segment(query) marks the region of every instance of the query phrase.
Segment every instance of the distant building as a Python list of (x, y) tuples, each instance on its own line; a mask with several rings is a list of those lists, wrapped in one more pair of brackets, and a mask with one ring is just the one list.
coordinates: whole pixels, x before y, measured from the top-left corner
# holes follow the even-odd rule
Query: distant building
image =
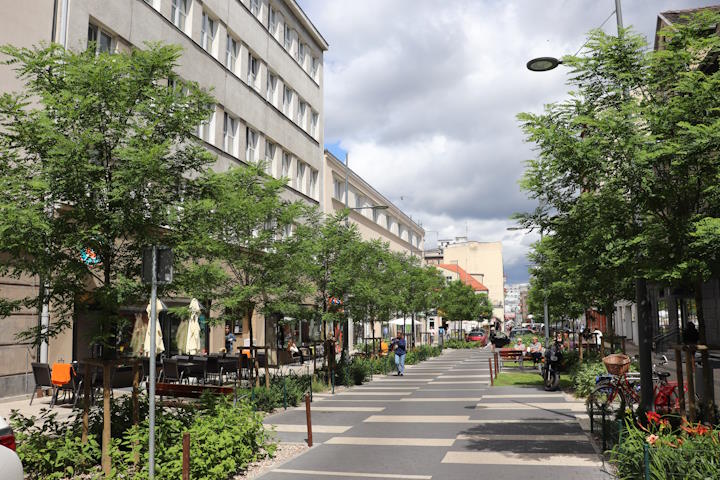
[(470, 241), (465, 237), (458, 237), (453, 240), (440, 240), (437, 248), (424, 253), (425, 263), (429, 265), (455, 265), (459, 267), (488, 289), (488, 295), (493, 307), (493, 316), (500, 319), (504, 319), (504, 275), (501, 242), (486, 242)]
[(505, 302), (504, 307), (506, 319), (512, 319), (519, 323), (527, 321), (527, 294), (529, 290), (529, 283), (522, 283), (518, 284), (509, 284), (505, 286)]

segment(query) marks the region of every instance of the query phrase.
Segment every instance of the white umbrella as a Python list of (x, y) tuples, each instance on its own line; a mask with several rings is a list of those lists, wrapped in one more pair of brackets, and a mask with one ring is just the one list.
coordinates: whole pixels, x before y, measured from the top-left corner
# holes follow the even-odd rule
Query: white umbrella
[[(151, 306), (149, 303), (146, 309), (149, 321), (145, 337), (143, 348), (144, 353), (149, 355), (150, 349), (150, 344), (151, 330), (150, 326), (152, 321), (151, 318)], [(161, 328), (159, 318), (157, 318), (156, 321), (156, 354), (159, 354), (165, 351)], [(166, 309), (165, 305), (158, 299), (156, 305), (156, 310), (158, 317), (161, 311), (165, 311)]]
[[(392, 325), (402, 325), (414, 323), (412, 319), (405, 319), (399, 318), (390, 321), (388, 322)], [(417, 320), (413, 320), (415, 325), (419, 325), (422, 323), (421, 322)]]
[(189, 354), (195, 354), (199, 353), (201, 349), (200, 338), (200, 331), (199, 318), (201, 311), (201, 305), (197, 299), (193, 298), (190, 303), (189, 307), (190, 313), (190, 317), (187, 329), (186, 341), (184, 350)]

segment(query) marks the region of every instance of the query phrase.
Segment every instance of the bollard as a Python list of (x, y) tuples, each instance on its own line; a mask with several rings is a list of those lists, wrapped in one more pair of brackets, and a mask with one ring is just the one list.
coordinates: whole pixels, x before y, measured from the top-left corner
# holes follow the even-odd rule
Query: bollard
[(622, 442), (622, 437), (623, 421), (622, 419), (618, 419), (617, 421), (618, 425), (618, 434), (617, 445), (620, 446)]
[(190, 480), (190, 434), (186, 432), (187, 433), (183, 433), (182, 446), (182, 480)]
[(494, 386), (492, 361), (489, 357), (488, 359), (489, 368), (490, 378), (490, 382), (491, 386)]
[(644, 476), (645, 480), (650, 480), (650, 475), (649, 454), (649, 447), (647, 443), (643, 443), (644, 451)]
[(307, 432), (307, 436), (308, 446), (311, 447), (313, 446), (312, 432), (311, 411), (310, 402), (310, 398), (307, 394), (305, 397), (306, 414)]
[(590, 403), (590, 432), (593, 433), (594, 433), (594, 404), (591, 398)]
[(283, 376), (283, 407), (285, 411), (287, 408), (287, 400), (286, 383), (286, 379), (284, 375)]
[(498, 363), (499, 358), (498, 358), (499, 356), (497, 352), (494, 352), (495, 370), (495, 374), (496, 378), (499, 372), (499, 361)]
[(602, 442), (603, 448), (602, 447), (603, 454), (607, 449), (606, 426), (606, 409), (605, 404), (603, 404), (601, 409), (602, 431)]

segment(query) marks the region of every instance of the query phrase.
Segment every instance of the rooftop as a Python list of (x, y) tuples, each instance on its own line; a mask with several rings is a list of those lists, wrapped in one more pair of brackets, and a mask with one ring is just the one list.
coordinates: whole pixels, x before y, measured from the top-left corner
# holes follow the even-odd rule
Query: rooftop
[(455, 264), (437, 264), (436, 267), (451, 271), (458, 274), (461, 281), (472, 288), (477, 292), (489, 292), (489, 289), (471, 275), (467, 273), (464, 269)]

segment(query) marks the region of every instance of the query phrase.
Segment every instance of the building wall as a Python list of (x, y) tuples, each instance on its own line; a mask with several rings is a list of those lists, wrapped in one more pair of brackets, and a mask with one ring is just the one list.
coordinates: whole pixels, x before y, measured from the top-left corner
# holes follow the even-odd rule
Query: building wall
[[(112, 51), (126, 51), (133, 47), (142, 48), (147, 41), (181, 45), (183, 50), (176, 72), (183, 80), (196, 81), (216, 98), (215, 114), (208, 120), (208, 128), (197, 132), (204, 144), (217, 158), (214, 168), (220, 171), (249, 162), (267, 161), (267, 172), (277, 177), (288, 176), (288, 185), (282, 196), (289, 200), (302, 200), (317, 206), (323, 193), (323, 53), (329, 47), (294, 0), (260, 0), (258, 12), (251, 10), (251, 0), (187, 0), (188, 8), (182, 29), (171, 18), (172, 0), (69, 0), (66, 43), (69, 49), (82, 50), (88, 46), (88, 28), (91, 23), (113, 38)], [(23, 3), (20, 9), (16, 1), (0, 0), (0, 43), (28, 47), (52, 40), (54, 0), (37, 0)], [(23, 312), (3, 321), (11, 327), (0, 332), (0, 397), (25, 391), (26, 346), (13, 344), (13, 334), (37, 324), (37, 312)], [(69, 330), (49, 342), (49, 362), (72, 359), (73, 331)], [(37, 293), (37, 279), (0, 279), (0, 293), (22, 297)], [(8, 66), (0, 66), (0, 92), (19, 91), (23, 86)], [(211, 328), (210, 349), (216, 351), (224, 346), (222, 327)], [(263, 344), (265, 337), (264, 319), (260, 316), (254, 318), (255, 341)], [(203, 45), (203, 14), (213, 21), (212, 40)], [(236, 40), (235, 62), (227, 62), (228, 35)], [(57, 0), (56, 32), (61, 32), (62, 0)], [(232, 135), (225, 135), (225, 114), (235, 121)], [(248, 148), (248, 129), (256, 134), (255, 148)], [(275, 77), (274, 90), (269, 91), (269, 76)], [(251, 70), (251, 55), (255, 59), (256, 71)], [(287, 160), (287, 172), (282, 170), (284, 156)], [(275, 29), (270, 33), (272, 10)], [(285, 31), (290, 33), (286, 46)], [(286, 86), (288, 94), (286, 103), (284, 96)], [(33, 349), (30, 361), (35, 361)]]
[(493, 305), (493, 316), (504, 319), (504, 275), (502, 255), (502, 242), (479, 242), (471, 241), (446, 245), (443, 252), (444, 263), (455, 263), (484, 284), (489, 290), (489, 297)]
[[(366, 240), (378, 239), (389, 244), (391, 250), (417, 256), (421, 256), (424, 244), (424, 229), (350, 169), (348, 180), (348, 207), (369, 207), (378, 205), (387, 206), (385, 210), (373, 210), (369, 208), (357, 211), (351, 210), (349, 215), (350, 221), (356, 224), (362, 238)], [(325, 151), (325, 170), (323, 205), (324, 212), (330, 214), (343, 210), (345, 206), (345, 165), (330, 153)]]

